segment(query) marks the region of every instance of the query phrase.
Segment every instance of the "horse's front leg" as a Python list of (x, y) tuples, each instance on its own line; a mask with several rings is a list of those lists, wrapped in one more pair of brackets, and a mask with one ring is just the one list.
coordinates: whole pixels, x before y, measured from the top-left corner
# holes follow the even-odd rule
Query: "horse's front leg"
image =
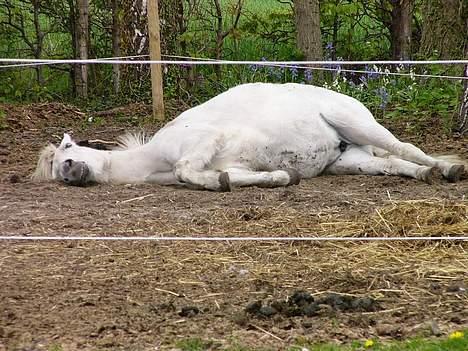
[(179, 182), (184, 183), (190, 188), (211, 190), (218, 191), (230, 191), (230, 183), (228, 173), (209, 169), (213, 159), (219, 151), (223, 149), (224, 143), (222, 134), (218, 135), (212, 135), (200, 141), (185, 153), (174, 165), (174, 175)]
[(178, 185), (182, 184), (177, 178), (174, 173), (173, 171), (168, 171), (166, 172), (157, 172), (153, 173), (146, 178), (145, 181), (146, 182), (161, 185)]
[(202, 165), (203, 163), (198, 160), (183, 159), (176, 163), (174, 172), (175, 176), (179, 182), (184, 184), (188, 187), (194, 189), (203, 189), (217, 191), (229, 191), (231, 190), (229, 177), (227, 173), (218, 171), (204, 169)]
[(269, 171), (253, 171), (245, 168), (233, 167), (231, 168), (223, 169), (228, 174), (231, 185), (235, 187), (254, 186), (262, 187), (266, 188), (281, 187), (300, 184), (301, 176), (297, 170), (290, 168), (268, 172)]

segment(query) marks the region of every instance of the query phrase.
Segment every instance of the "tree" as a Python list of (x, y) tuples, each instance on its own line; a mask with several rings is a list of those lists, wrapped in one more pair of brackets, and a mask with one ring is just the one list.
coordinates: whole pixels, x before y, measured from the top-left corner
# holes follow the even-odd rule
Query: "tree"
[[(119, 0), (111, 0), (112, 18), (112, 57), (118, 57), (121, 55), (120, 46), (120, 33), (119, 10)], [(117, 94), (120, 92), (120, 64), (112, 64), (113, 74), (113, 83), (114, 93)]]
[[(50, 33), (42, 27), (41, 20), (44, 16), (41, 6), (41, 0), (31, 0), (22, 2), (18, 2), (10, 0), (2, 0), (0, 3), (0, 27), (7, 28), (18, 36), (26, 46), (28, 53), (36, 59), (43, 59), (44, 41), (46, 35)], [(44, 83), (43, 70), (43, 66), (39, 65), (34, 67), (38, 84), (42, 86)], [(31, 34), (30, 28), (34, 29)]]
[(323, 55), (320, 26), (320, 13), (319, 0), (294, 0), (294, 8), (297, 36), (297, 44), (298, 48), (303, 54), (305, 59), (309, 61), (318, 60), (322, 60)]
[[(77, 39), (76, 43), (77, 47), (77, 52), (81, 60), (85, 60), (88, 59), (88, 44), (89, 38), (88, 29), (89, 19), (89, 5), (88, 0), (77, 0), (77, 5), (78, 17), (76, 35), (77, 33)], [(75, 78), (77, 83), (76, 85), (78, 97), (87, 98), (88, 92), (88, 67), (86, 64), (78, 65)]]
[(412, 16), (413, 0), (391, 0), (392, 7), (391, 16), (391, 25), (390, 29), (391, 35), (392, 57), (396, 60), (409, 60), (411, 56), (412, 20)]
[[(458, 118), (455, 128), (455, 131), (463, 135), (468, 132), (468, 65), (464, 65), (464, 72), (463, 76), (466, 78), (463, 82), (463, 90), (462, 95), (460, 101), (460, 106)], [(467, 58), (468, 56), (468, 42), (465, 41), (464, 57)], [(466, 31), (468, 34), (468, 15), (465, 20), (466, 26)], [(465, 11), (468, 11), (466, 8)]]
[(434, 56), (445, 59), (453, 59), (462, 57), (464, 53), (464, 49), (467, 39), (465, 24), (468, 10), (468, 5), (462, 0), (425, 0), (422, 11), (423, 17), (422, 35), (419, 53), (423, 57), (429, 57)]

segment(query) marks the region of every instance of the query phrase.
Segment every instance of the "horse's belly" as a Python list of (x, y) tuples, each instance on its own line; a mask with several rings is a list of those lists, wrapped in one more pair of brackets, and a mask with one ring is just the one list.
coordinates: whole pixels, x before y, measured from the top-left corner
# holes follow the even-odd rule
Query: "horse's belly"
[(300, 172), (303, 178), (308, 178), (316, 176), (323, 172), (326, 166), (327, 166), (340, 155), (339, 145), (321, 145), (323, 146), (312, 145), (304, 150), (283, 149), (277, 156), (272, 158), (272, 162), (273, 166), (271, 170), (289, 168), (293, 168)]

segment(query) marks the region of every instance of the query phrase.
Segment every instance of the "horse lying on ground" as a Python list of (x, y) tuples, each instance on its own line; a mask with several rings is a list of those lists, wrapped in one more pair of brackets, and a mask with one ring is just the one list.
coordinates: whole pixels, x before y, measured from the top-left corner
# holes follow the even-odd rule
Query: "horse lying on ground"
[(42, 152), (33, 178), (39, 180), (58, 180), (68, 184), (82, 186), (92, 182), (101, 183), (152, 183), (164, 185), (181, 184), (193, 188), (228, 192), (232, 187), (246, 186), (275, 187), (298, 184), (301, 178), (309, 178), (324, 174), (343, 175), (347, 174), (386, 175), (397, 175), (410, 177), (431, 183), (440, 172), (449, 182), (457, 182), (465, 171), (462, 163), (429, 156), (411, 144), (400, 141), (376, 121), (368, 109), (354, 98), (322, 88), (308, 85), (255, 83), (237, 86), (198, 106), (186, 111), (162, 128), (148, 141), (140, 135), (129, 135), (122, 137), (120, 150), (107, 151), (78, 146), (66, 133), (59, 146), (49, 145)]

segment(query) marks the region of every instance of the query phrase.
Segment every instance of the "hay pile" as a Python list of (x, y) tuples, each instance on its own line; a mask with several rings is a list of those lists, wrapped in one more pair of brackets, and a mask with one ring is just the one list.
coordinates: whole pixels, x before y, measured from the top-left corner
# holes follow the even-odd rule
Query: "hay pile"
[(293, 207), (270, 207), (247, 206), (243, 208), (217, 208), (202, 212), (195, 212), (189, 215), (185, 216), (183, 220), (169, 224), (163, 220), (157, 224), (158, 232), (162, 234), (184, 235), (257, 236), (298, 236), (359, 237), (432, 236), (455, 235), (459, 236), (468, 234), (468, 201), (457, 202), (433, 199), (391, 202), (387, 205), (373, 210), (368, 216), (356, 215), (350, 218), (349, 215), (342, 215), (339, 207), (323, 208), (318, 211), (311, 209), (306, 211), (302, 209), (298, 210)]

